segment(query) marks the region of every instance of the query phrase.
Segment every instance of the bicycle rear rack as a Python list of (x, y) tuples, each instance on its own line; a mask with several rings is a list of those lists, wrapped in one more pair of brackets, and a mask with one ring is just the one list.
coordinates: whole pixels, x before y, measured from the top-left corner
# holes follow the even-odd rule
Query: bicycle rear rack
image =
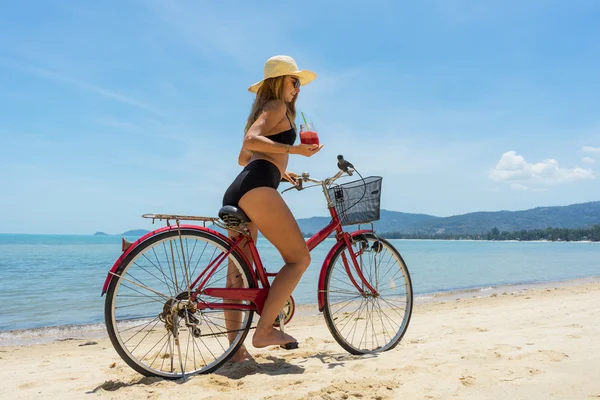
[(190, 216), (171, 214), (146, 214), (142, 215), (143, 218), (152, 219), (153, 224), (156, 219), (160, 221), (165, 220), (168, 226), (171, 226), (169, 221), (174, 220), (179, 226), (179, 221), (198, 221), (203, 222), (203, 226), (206, 227), (206, 223), (210, 222), (214, 223), (220, 219), (217, 217)]
[(180, 221), (193, 221), (202, 222), (203, 227), (207, 227), (207, 223), (211, 223), (223, 229), (234, 231), (243, 234), (249, 234), (246, 223), (241, 223), (237, 225), (229, 224), (218, 217), (189, 216), (173, 214), (143, 214), (142, 218), (152, 219), (153, 224), (155, 220), (166, 221), (166, 226), (171, 226), (170, 221), (175, 221), (175, 225), (180, 226)]
[[(144, 218), (151, 219), (154, 225), (155, 220), (166, 221), (166, 226), (171, 226), (170, 221), (174, 221), (179, 231), (180, 221), (195, 221), (202, 222), (203, 227), (206, 227), (207, 222), (212, 222), (213, 224), (223, 228), (222, 223), (219, 223), (219, 218), (215, 217), (189, 216), (173, 214), (145, 214), (141, 216)], [(130, 242), (124, 238), (122, 238), (122, 252), (126, 251), (134, 242)]]

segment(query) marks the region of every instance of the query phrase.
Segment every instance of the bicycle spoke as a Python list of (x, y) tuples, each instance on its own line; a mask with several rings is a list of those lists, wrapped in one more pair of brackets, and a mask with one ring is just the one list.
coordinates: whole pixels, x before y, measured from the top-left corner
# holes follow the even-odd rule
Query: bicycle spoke
[(194, 346), (198, 351), (198, 352), (200, 355), (205, 366), (209, 364), (205, 359), (203, 353), (198, 346), (195, 339), (192, 339), (193, 344)]
[(148, 304), (147, 300), (146, 302), (141, 303), (129, 304), (116, 307), (114, 308), (117, 309), (122, 309), (132, 307), (138, 306), (144, 304)]
[(359, 294), (349, 298), (351, 299), (349, 300), (348, 301), (346, 297), (345, 300), (341, 300), (337, 302), (331, 302), (329, 303), (330, 307), (338, 304), (346, 302), (350, 302), (355, 301), (355, 300), (363, 297), (363, 296)]
[(379, 302), (376, 302), (379, 319), (381, 322), (381, 326), (383, 334), (384, 334), (384, 340), (389, 340), (387, 339), (385, 339), (386, 335), (391, 341), (392, 336), (388, 333), (387, 329), (385, 326), (384, 322), (381, 308), (379, 304)]
[[(394, 279), (397, 275), (398, 273), (402, 273), (402, 269), (400, 268), (398, 268), (395, 273), (390, 279)], [(390, 253), (390, 256), (387, 263), (386, 262), (386, 266), (389, 265), (390, 262), (393, 261), (393, 254)], [(384, 275), (382, 275), (382, 280), (389, 272), (394, 270), (393, 268), (389, 268), (387, 273)]]
[(400, 309), (403, 309), (407, 307), (409, 303), (408, 302), (406, 298), (393, 299), (391, 298), (385, 298), (385, 296), (380, 296), (381, 299), (386, 301), (388, 304), (388, 306)]
[[(185, 362), (183, 366), (183, 370), (185, 371), (187, 370), (186, 366), (187, 368), (188, 357), (189, 353), (190, 339), (192, 335), (188, 334), (186, 350), (185, 355)], [(194, 363), (194, 370), (195, 368), (196, 367)]]
[[(344, 305), (334, 312), (332, 313), (332, 317), (333, 316), (340, 313), (348, 306), (355, 302), (356, 302), (357, 299), (363, 297), (361, 296), (354, 298), (349, 301), (347, 301)], [(344, 311), (344, 314), (348, 312)], [(337, 304), (339, 304), (338, 302)]]
[[(147, 294), (141, 292), (132, 287), (130, 287), (123, 283), (121, 283), (121, 286), (140, 294), (142, 298), (143, 297), (146, 297), (152, 300), (152, 301), (156, 301), (160, 302), (162, 300), (158, 300), (158, 298), (153, 297)], [(121, 298), (126, 297), (134, 297), (134, 295), (120, 295)], [(160, 297), (164, 302), (165, 297), (166, 296), (162, 295)], [(139, 297), (141, 297), (140, 296), (136, 296)]]
[[(163, 349), (167, 344), (167, 341), (165, 341), (165, 343), (161, 348), (155, 357), (149, 365), (153, 367), (154, 363), (158, 357), (161, 353)], [(161, 364), (160, 369), (162, 370), (164, 369), (165, 357), (161, 357)]]
[[(198, 267), (199, 266), (208, 245), (208, 243), (205, 243), (204, 248), (198, 259), (194, 268), (191, 275), (194, 276)], [(214, 256), (214, 252), (218, 251), (217, 250), (216, 246), (213, 253), (213, 258)], [(191, 265), (191, 259), (187, 262), (189, 262), (189, 265)]]
[(345, 290), (340, 288), (334, 287), (332, 288), (337, 290), (329, 290), (326, 292), (331, 293), (335, 293), (353, 295), (362, 295), (356, 289), (354, 290)]
[[(146, 286), (142, 285), (141, 285), (122, 276), (120, 276), (114, 273), (112, 273), (112, 275), (117, 277), (142, 288), (158, 295), (166, 299), (171, 299), (171, 297), (165, 295)], [(142, 292), (137, 292), (140, 293)]]
[[(122, 333), (125, 332), (130, 331), (128, 330), (134, 329), (141, 326), (147, 326), (155, 320), (156, 318), (149, 322), (145, 322), (139, 325), (136, 325), (132, 327), (125, 329), (121, 331)], [(128, 322), (132, 320), (127, 320)], [(117, 322), (122, 322), (120, 321), (119, 321)], [(143, 318), (145, 318), (144, 316)]]
[(167, 248), (165, 242), (163, 242), (162, 245), (164, 256), (164, 260), (166, 261), (167, 265), (167, 269), (171, 278), (171, 282), (173, 285), (174, 289), (174, 293), (178, 293), (180, 291), (178, 286), (177, 284), (176, 275), (174, 278), (173, 269), (171, 265), (171, 261), (172, 261), (167, 252)]
[(165, 283), (166, 287), (168, 288), (171, 295), (173, 295), (174, 292), (171, 291), (171, 288), (167, 282), (167, 278), (162, 269), (162, 267), (158, 268), (145, 254), (144, 257), (152, 266), (158, 270), (160, 270), (162, 275), (162, 279), (157, 277), (153, 274), (140, 265), (136, 263), (136, 265), (152, 276), (156, 278), (158, 280), (160, 280)]
[[(163, 336), (163, 340), (166, 336), (167, 339), (156, 354), (153, 360), (151, 361), (150, 366), (152, 366), (156, 360), (161, 354), (164, 348), (169, 344), (170, 340), (169, 333), (167, 333)], [(163, 361), (162, 362), (161, 369), (165, 361), (166, 357), (161, 357)], [(149, 352), (153, 349), (150, 349), (146, 355), (150, 353)], [(145, 357), (144, 355), (141, 359), (143, 360)], [(157, 344), (160, 343), (159, 341)]]
[(400, 314), (400, 313), (396, 311), (397, 307), (395, 307), (386, 300), (384, 299), (380, 299), (390, 306), (390, 309), (396, 313), (396, 314), (402, 318), (404, 317), (404, 314)]
[[(393, 330), (397, 330), (397, 327), (393, 325), (395, 325), (393, 320), (385, 313), (383, 311), (378, 301), (377, 304), (381, 315), (386, 319), (392, 329)], [(384, 320), (382, 317), (382, 325), (384, 321)]]
[(361, 300), (361, 304), (359, 307), (359, 311), (358, 315), (354, 320), (353, 329), (351, 329), (353, 333), (352, 336), (351, 342), (354, 342), (354, 338), (356, 333), (356, 327), (357, 325), (363, 310), (363, 304), (365, 303), (365, 299), (364, 298), (362, 302)]
[[(336, 280), (335, 281), (343, 284), (353, 289), (357, 290), (357, 289), (354, 284), (347, 282), (345, 282), (338, 278), (332, 278), (332, 280)], [(346, 274), (345, 268), (341, 273)]]
[[(356, 310), (350, 315), (346, 318), (345, 319), (347, 320), (345, 325), (340, 329), (340, 332), (343, 331), (346, 326), (352, 321), (352, 318), (358, 311), (359, 313), (357, 317), (358, 318), (360, 315), (360, 313), (362, 309), (362, 305), (364, 302), (364, 298), (361, 298), (361, 302), (358, 309)], [(356, 319), (355, 319), (356, 322), (358, 320)]]
[[(366, 344), (366, 339), (368, 331), (369, 313), (369, 309), (368, 311), (369, 305), (369, 303), (368, 298), (365, 305), (366, 309), (365, 318), (366, 318), (365, 323), (365, 328), (361, 337), (358, 347), (361, 348), (363, 348), (361, 346), (364, 338), (365, 342), (365, 346)], [(358, 321), (357, 319), (357, 323), (358, 325)]]
[[(152, 330), (151, 328), (131, 351), (134, 352), (141, 343), (153, 330), (160, 321), (158, 319), (154, 325), (153, 324)], [(124, 345), (125, 344), (132, 339), (142, 332), (142, 330), (140, 330), (126, 341), (124, 341)]]

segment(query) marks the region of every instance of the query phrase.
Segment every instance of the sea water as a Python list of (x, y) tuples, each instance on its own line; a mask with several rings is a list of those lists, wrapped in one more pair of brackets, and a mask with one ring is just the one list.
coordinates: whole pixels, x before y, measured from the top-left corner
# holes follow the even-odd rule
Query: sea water
[[(105, 297), (101, 297), (101, 291), (108, 271), (121, 253), (121, 238), (117, 236), (38, 235), (18, 235), (0, 234), (0, 342), (7, 337), (8, 331), (21, 330), (59, 330), (64, 326), (81, 325), (97, 326), (103, 323)], [(416, 297), (426, 297), (434, 293), (478, 289), (485, 290), (503, 285), (532, 284), (600, 276), (600, 243), (578, 242), (511, 242), (412, 240), (389, 240), (400, 252), (408, 267)], [(312, 251), (312, 262), (293, 294), (296, 304), (316, 304), (318, 279), (322, 264), (328, 252), (335, 243), (334, 239), (327, 239)], [(282, 265), (280, 254), (263, 238), (259, 238), (258, 246), (263, 262), (269, 272), (276, 272)], [(132, 241), (138, 238), (127, 238)]]

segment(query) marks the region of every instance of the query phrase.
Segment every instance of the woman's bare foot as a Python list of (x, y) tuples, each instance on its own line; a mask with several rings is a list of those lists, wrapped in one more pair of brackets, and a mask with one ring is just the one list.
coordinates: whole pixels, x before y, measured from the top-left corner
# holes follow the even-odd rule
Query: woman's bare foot
[(234, 363), (241, 362), (246, 360), (250, 360), (254, 359), (252, 357), (245, 347), (245, 345), (242, 345), (237, 351), (230, 359), (229, 361), (233, 362)]
[(262, 332), (256, 331), (252, 339), (252, 343), (254, 347), (258, 348), (262, 348), (271, 345), (284, 345), (288, 343), (296, 342), (296, 339), (291, 336), (271, 327), (267, 332)]

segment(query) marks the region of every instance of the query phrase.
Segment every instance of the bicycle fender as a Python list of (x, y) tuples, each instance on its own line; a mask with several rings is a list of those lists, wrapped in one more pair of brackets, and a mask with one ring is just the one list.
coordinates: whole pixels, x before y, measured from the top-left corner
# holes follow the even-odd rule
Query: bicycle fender
[[(178, 227), (176, 226), (166, 226), (150, 232), (140, 238), (131, 244), (121, 255), (116, 261), (108, 273), (102, 290), (101, 296), (103, 296), (107, 291), (113, 275), (126, 257), (137, 247), (143, 242), (156, 235), (176, 229), (197, 230), (203, 231), (213, 235), (224, 241), (232, 247), (233, 243), (228, 237), (217, 231), (212, 229), (196, 225), (189, 225), (183, 224)], [(251, 265), (244, 253), (236, 249), (236, 251), (248, 265)]]
[[(318, 285), (318, 308), (321, 313), (324, 307), (325, 301), (325, 282), (326, 272), (331, 262), (333, 257), (336, 252), (341, 246), (346, 243), (342, 240), (338, 240), (335, 245), (331, 248), (326, 257), (322, 265), (319, 278)], [(367, 233), (375, 233), (371, 230), (360, 230), (349, 233), (350, 237), (353, 238), (359, 235)]]

